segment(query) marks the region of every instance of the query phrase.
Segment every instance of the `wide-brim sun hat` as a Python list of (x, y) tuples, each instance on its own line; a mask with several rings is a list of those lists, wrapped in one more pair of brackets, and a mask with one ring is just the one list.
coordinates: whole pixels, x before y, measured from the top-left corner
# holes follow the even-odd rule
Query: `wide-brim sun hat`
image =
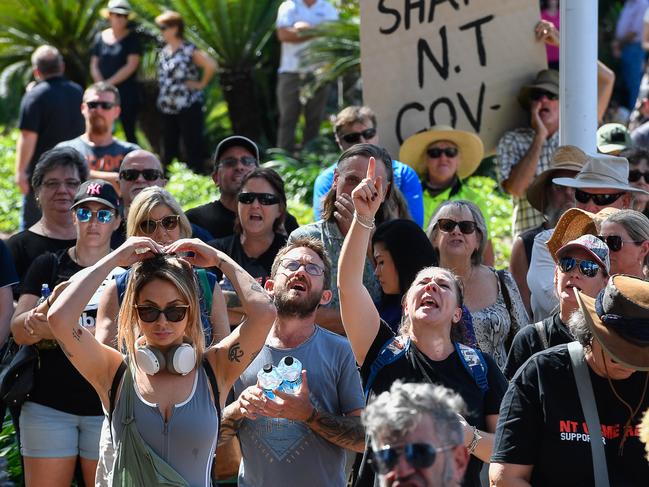
[(575, 288), (575, 295), (582, 311), (587, 325), (603, 348), (612, 358), (626, 367), (636, 370), (649, 371), (649, 282), (635, 276), (623, 275), (612, 275), (605, 288), (593, 299)]
[(430, 144), (440, 141), (449, 141), (457, 146), (459, 159), (457, 174), (460, 180), (464, 180), (475, 172), (479, 166), (484, 156), (484, 147), (481, 139), (475, 133), (454, 129), (450, 126), (436, 125), (425, 131), (413, 135), (404, 141), (399, 152), (399, 160), (413, 168), (422, 179), (426, 180), (428, 175), (427, 170), (427, 159), (426, 150)]
[(575, 146), (569, 145), (558, 147), (554, 153), (550, 163), (550, 167), (537, 176), (527, 190), (527, 198), (532, 207), (541, 212), (546, 208), (545, 196), (548, 180), (554, 176), (559, 171), (572, 171), (576, 174), (582, 169), (587, 159), (587, 155), (582, 150)]
[(538, 72), (533, 82), (522, 87), (519, 92), (517, 97), (520, 105), (526, 110), (529, 110), (531, 106), (531, 95), (534, 91), (541, 90), (551, 93), (557, 96), (559, 95), (559, 72), (553, 69), (546, 69)]
[(121, 15), (126, 15), (130, 18), (134, 18), (134, 13), (130, 4), (127, 0), (109, 0), (107, 7), (100, 9), (100, 15), (105, 18), (109, 17), (110, 13), (113, 13)]

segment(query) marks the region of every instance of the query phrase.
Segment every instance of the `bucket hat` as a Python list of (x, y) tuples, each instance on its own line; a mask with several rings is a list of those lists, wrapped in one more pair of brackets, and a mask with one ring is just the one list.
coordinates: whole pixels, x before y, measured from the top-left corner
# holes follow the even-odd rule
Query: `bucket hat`
[(538, 72), (533, 82), (522, 87), (519, 92), (518, 96), (518, 100), (520, 104), (525, 110), (529, 110), (531, 105), (531, 94), (537, 90), (543, 90), (558, 96), (559, 94), (559, 72), (552, 69), (546, 69)]

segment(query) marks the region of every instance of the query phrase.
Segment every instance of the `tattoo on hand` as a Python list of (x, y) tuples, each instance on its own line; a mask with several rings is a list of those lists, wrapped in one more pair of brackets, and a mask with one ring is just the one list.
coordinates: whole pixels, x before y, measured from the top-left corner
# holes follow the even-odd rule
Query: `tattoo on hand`
[(79, 343), (84, 330), (80, 327), (78, 328), (73, 328), (72, 333), (72, 335)]
[(243, 350), (242, 350), (239, 342), (237, 342), (231, 346), (228, 350), (228, 360), (231, 362), (235, 362), (240, 363), (242, 358), (244, 354)]

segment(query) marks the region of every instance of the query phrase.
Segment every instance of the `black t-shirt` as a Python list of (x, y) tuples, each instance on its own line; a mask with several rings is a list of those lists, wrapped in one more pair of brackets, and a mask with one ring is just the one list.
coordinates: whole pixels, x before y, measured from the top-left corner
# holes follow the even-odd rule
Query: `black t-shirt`
[(99, 146), (91, 145), (80, 136), (74, 139), (65, 141), (57, 145), (57, 147), (70, 147), (76, 150), (83, 156), (87, 163), (90, 170), (94, 170), (110, 172), (118, 172), (122, 161), (126, 154), (132, 151), (139, 149), (138, 145), (128, 142), (115, 139), (109, 144), (104, 146)]
[[(507, 362), (503, 371), (505, 376), (509, 381), (513, 377), (518, 369), (534, 354), (544, 350), (543, 344), (534, 325), (531, 324), (520, 329), (515, 336), (507, 358)], [(549, 348), (558, 345), (568, 343), (574, 340), (567, 327), (561, 320), (558, 312), (542, 320)]]
[[(573, 373), (567, 345), (563, 344), (536, 354), (516, 373), (503, 399), (495, 440), (492, 458), (492, 462), (526, 465), (533, 465), (531, 484), (535, 486), (569, 487), (594, 486), (594, 480), (590, 443)], [(645, 394), (636, 416), (631, 423), (622, 456), (618, 455), (625, 424), (629, 417), (629, 411), (614, 395), (607, 379), (598, 376), (589, 368), (605, 445), (610, 484), (617, 487), (646, 486), (649, 478), (649, 464), (644, 457), (644, 449), (638, 438), (638, 425), (642, 414), (649, 406), (649, 394)], [(618, 395), (634, 408), (638, 405), (644, 390), (646, 373), (636, 372), (627, 379), (611, 381)]]
[[(34, 381), (34, 386), (28, 400), (71, 414), (86, 416), (97, 416), (103, 414), (99, 397), (94, 389), (72, 365), (58, 345), (53, 348), (39, 350), (39, 366), (36, 371)], [(47, 253), (37, 258), (29, 268), (23, 284), (23, 294), (28, 294), (40, 296), (42, 283), (47, 283), (50, 289), (54, 289), (55, 285), (68, 279), (83, 268), (73, 261), (66, 250), (62, 250), (55, 253)], [(83, 324), (94, 325), (97, 309), (84, 311), (81, 317)]]
[[(115, 74), (118, 70), (125, 66), (129, 55), (142, 55), (142, 48), (136, 33), (131, 31), (123, 39), (113, 44), (107, 44), (102, 40), (101, 32), (97, 34), (91, 53), (91, 55), (98, 57), (98, 67), (101, 74), (105, 80)], [(117, 86), (121, 92), (126, 91), (133, 92), (136, 88), (136, 70), (133, 74)]]
[[(187, 210), (186, 214), (191, 223), (198, 225), (206, 230), (216, 239), (228, 236), (234, 234), (234, 226), (236, 214), (227, 208), (218, 200)], [(299, 226), (295, 218), (287, 212), (284, 225), (288, 235)]]
[(33, 156), (28, 165), (28, 174), (30, 178), (34, 167), (42, 153), (56, 146), (59, 142), (71, 139), (78, 136), (84, 132), (85, 126), (81, 110), (83, 91), (79, 85), (62, 77), (58, 76), (38, 82), (31, 90), (26, 93), (21, 102), (18, 127), (22, 130), (36, 132), (38, 136)]
[[(489, 389), (485, 394), (480, 390), (473, 377), (466, 369), (456, 351), (441, 361), (433, 361), (418, 350), (412, 341), (409, 351), (400, 358), (381, 369), (372, 385), (371, 395), (377, 395), (388, 390), (394, 381), (398, 379), (407, 382), (427, 382), (431, 381), (449, 388), (459, 394), (465, 402), (467, 409), (464, 415), (468, 423), (482, 430), (486, 430), (486, 416), (499, 413), (500, 406), (507, 384), (495, 361), (488, 354), (483, 353), (488, 368), (487, 375)], [(371, 367), (384, 344), (395, 336), (387, 324), (382, 321), (379, 330), (367, 354), (360, 371), (364, 387), (369, 377)], [(472, 455), (462, 485), (480, 487), (479, 477), (483, 462)], [(355, 486), (374, 486), (374, 473), (367, 461), (369, 444), (367, 445), (362, 466)]]
[[(21, 283), (23, 282), (27, 271), (36, 258), (48, 252), (55, 252), (62, 249), (66, 249), (75, 245), (76, 239), (65, 240), (55, 239), (37, 234), (29, 230), (25, 230), (14, 235), (7, 240), (6, 243), (12, 255), (17, 274)], [(17, 299), (21, 291), (20, 285), (15, 288), (15, 298)], [(35, 294), (40, 295), (40, 284), (39, 291)]]

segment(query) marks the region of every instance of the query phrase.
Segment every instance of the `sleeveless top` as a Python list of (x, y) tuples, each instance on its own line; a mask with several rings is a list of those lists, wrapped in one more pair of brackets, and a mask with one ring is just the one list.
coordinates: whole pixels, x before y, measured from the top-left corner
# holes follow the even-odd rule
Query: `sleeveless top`
[[(220, 415), (214, 402), (205, 371), (202, 366), (197, 368), (191, 393), (185, 401), (175, 405), (169, 419), (166, 423), (157, 405), (147, 402), (141, 397), (134, 380), (135, 399), (133, 407), (135, 423), (142, 439), (164, 460), (193, 487), (211, 487), (211, 472), (220, 424)], [(116, 404), (111, 427), (113, 432), (113, 441), (116, 446), (124, 427), (117, 418), (121, 418), (123, 405), (121, 393)], [(216, 401), (218, 401), (218, 391), (214, 391)]]
[(159, 51), (158, 70), (159, 93), (157, 103), (159, 110), (165, 114), (177, 114), (195, 103), (203, 101), (203, 94), (201, 90), (191, 90), (184, 83), (189, 80), (200, 81), (199, 69), (192, 59), (196, 46), (188, 42), (183, 42), (181, 46), (173, 53), (168, 45)]

